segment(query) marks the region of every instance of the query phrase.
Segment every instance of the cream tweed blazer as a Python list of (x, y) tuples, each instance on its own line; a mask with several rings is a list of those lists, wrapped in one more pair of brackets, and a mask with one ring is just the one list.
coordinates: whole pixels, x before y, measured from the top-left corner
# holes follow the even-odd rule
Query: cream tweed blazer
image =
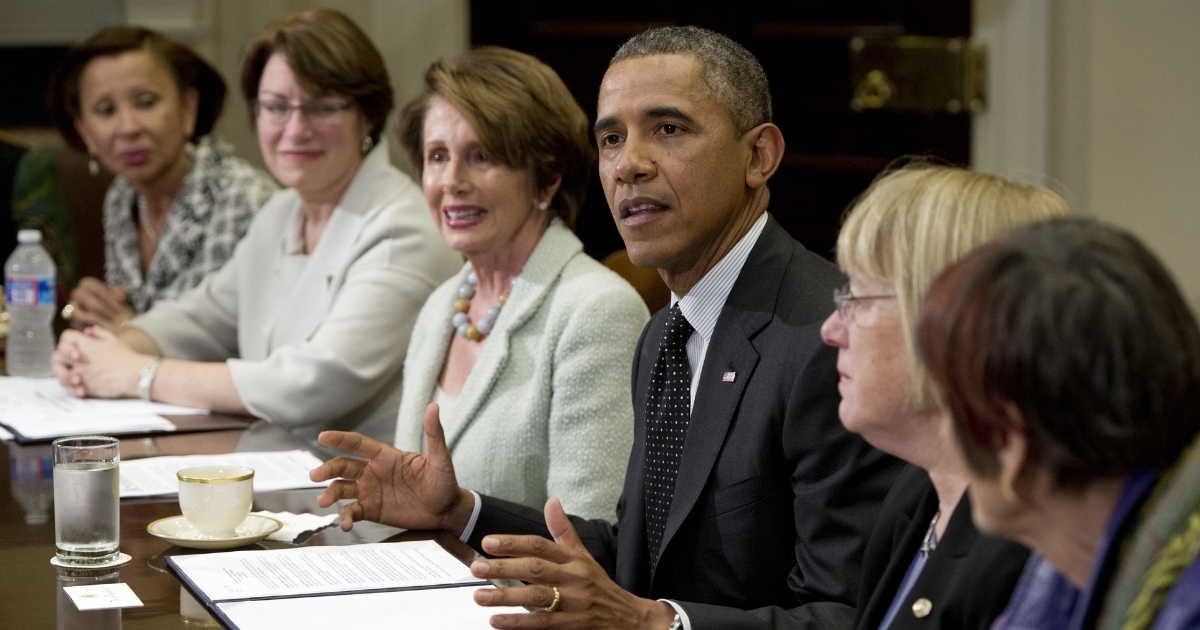
[[(543, 235), (516, 282), (511, 294), (452, 408), (441, 418), (460, 485), (478, 492), (540, 509), (549, 497), (558, 497), (569, 513), (588, 518), (614, 519), (634, 433), (629, 373), (636, 344), (649, 315), (643, 301), (627, 282), (582, 252), (582, 243), (561, 221), (555, 220)], [(419, 313), (405, 361), (403, 387), (395, 443), (401, 450), (424, 452), (423, 411), (432, 400), (454, 331), (450, 323), (456, 292), (471, 269), (468, 263), (459, 273), (436, 289)]]

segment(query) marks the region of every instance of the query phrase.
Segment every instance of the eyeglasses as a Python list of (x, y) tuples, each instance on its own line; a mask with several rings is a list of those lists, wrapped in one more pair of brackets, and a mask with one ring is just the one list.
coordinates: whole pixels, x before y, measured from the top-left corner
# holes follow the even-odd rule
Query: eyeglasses
[(287, 123), (293, 111), (298, 111), (311, 123), (331, 123), (336, 121), (341, 113), (349, 109), (354, 105), (353, 101), (342, 102), (326, 100), (321, 100), (295, 105), (282, 101), (271, 101), (265, 102), (255, 99), (253, 104), (256, 115), (261, 121), (274, 125), (283, 125)]
[(854, 314), (855, 308), (850, 308), (860, 302), (869, 300), (894, 299), (898, 296), (894, 294), (886, 294), (859, 296), (856, 296), (851, 293), (849, 282), (842, 287), (834, 290), (834, 294), (833, 298), (836, 310), (840, 318), (846, 323), (852, 323), (854, 319)]

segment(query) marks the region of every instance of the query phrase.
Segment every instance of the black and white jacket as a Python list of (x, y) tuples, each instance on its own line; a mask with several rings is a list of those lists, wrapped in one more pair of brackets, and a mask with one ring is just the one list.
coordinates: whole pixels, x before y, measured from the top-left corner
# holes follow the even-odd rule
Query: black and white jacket
[(207, 135), (191, 148), (191, 164), (169, 213), (165, 230), (147, 273), (143, 274), (138, 241), (137, 194), (130, 182), (119, 175), (109, 187), (104, 204), (104, 223), (107, 284), (126, 288), (130, 304), (136, 313), (144, 313), (159, 299), (174, 298), (196, 285), (209, 273), (221, 267), (232, 254), (237, 243), (246, 232), (255, 213), (278, 188), (269, 176), (232, 154), (230, 146)]

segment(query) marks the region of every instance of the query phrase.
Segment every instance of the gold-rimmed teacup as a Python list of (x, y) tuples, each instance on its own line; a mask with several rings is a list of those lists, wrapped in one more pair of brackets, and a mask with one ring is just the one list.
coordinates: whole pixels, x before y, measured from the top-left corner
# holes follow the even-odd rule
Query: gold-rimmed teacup
[(179, 504), (185, 518), (202, 534), (212, 537), (233, 536), (237, 527), (249, 516), (253, 498), (253, 469), (239, 466), (201, 466), (181, 470), (176, 473), (179, 486)]

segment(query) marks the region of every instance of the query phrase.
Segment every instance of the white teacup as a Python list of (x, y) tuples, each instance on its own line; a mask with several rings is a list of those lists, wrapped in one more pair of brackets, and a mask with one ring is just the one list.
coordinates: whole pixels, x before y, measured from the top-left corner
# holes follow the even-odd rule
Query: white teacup
[(185, 518), (201, 533), (207, 536), (233, 536), (238, 525), (248, 517), (253, 499), (253, 469), (237, 466), (202, 466), (177, 471), (179, 486), (179, 504)]

